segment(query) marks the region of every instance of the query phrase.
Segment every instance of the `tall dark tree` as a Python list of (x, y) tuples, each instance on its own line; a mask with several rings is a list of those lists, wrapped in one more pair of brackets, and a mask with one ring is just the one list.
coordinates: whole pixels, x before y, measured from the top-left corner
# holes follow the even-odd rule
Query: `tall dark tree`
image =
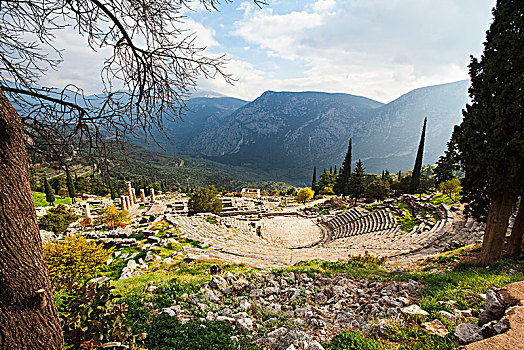
[(399, 181), (400, 182), (402, 178), (402, 174), (400, 169), (397, 176), (397, 181)]
[(75, 189), (73, 181), (68, 168), (67, 170), (66, 168), (66, 180), (67, 190), (68, 194), (71, 199), (73, 204), (75, 203), (76, 192)]
[[(178, 119), (185, 111), (189, 92), (196, 84), (199, 76), (222, 77), (227, 81), (232, 81), (224, 70), (225, 58), (205, 56), (202, 48), (195, 46), (195, 37), (181, 28), (182, 12), (198, 1), (185, 0), (117, 1), (102, 0), (52, 1), (28, 1), (0, 1), (0, 192), (2, 197), (0, 204), (0, 347), (7, 349), (41, 349), (54, 350), (63, 348), (63, 338), (45, 261), (29, 182), (28, 163), (25, 140), (38, 139), (43, 148), (63, 158), (69, 157), (71, 149), (75, 149), (88, 159), (105, 158), (118, 146), (123, 146), (138, 128), (152, 135), (157, 131), (162, 132), (165, 121)], [(96, 52), (107, 52), (101, 73), (103, 89), (96, 97), (85, 96), (82, 88), (71, 84), (65, 86), (43, 86), (46, 72), (59, 67), (62, 59), (61, 48), (55, 46), (59, 31), (72, 27)], [(208, 7), (215, 8), (218, 0), (199, 0)]]
[(363, 162), (359, 159), (357, 163), (354, 171), (351, 175), (349, 186), (349, 193), (355, 198), (361, 198), (365, 194), (367, 189), (366, 184), (366, 180), (365, 169), (363, 165)]
[(46, 196), (46, 201), (52, 206), (54, 205), (55, 197), (52, 189), (46, 177), (42, 177), (44, 192)]
[(346, 196), (350, 193), (348, 189), (351, 176), (352, 149), (352, 138), (350, 138), (346, 155), (339, 172), (334, 188), (334, 192), (339, 195)]
[(463, 112), (463, 121), (454, 131), (460, 161), (465, 176), (462, 182), (463, 199), (468, 205), (469, 213), (479, 219), (487, 222), (480, 259), (482, 264), (490, 264), (500, 258), (508, 225), (509, 218), (522, 188), (524, 172), (524, 94), (524, 18), (524, 8), (521, 0), (499, 0), (493, 12), (494, 20), (487, 32), (483, 55), (480, 60), (472, 56), (469, 68), (472, 83), (469, 92), (471, 102)]
[(111, 179), (110, 178), (108, 179), (110, 195), (112, 200), (115, 200), (116, 198), (116, 193)]
[(317, 173), (316, 166), (314, 166), (313, 176), (312, 180), (312, 184), (311, 186), (312, 190), (316, 192), (317, 190), (316, 191), (317, 185)]
[(420, 140), (416, 158), (415, 163), (413, 170), (409, 192), (413, 194), (417, 192), (420, 182), (420, 177), (422, 166), (423, 157), (424, 149), (425, 137), (427, 121), (427, 117), (425, 117), (424, 120), (422, 132)]

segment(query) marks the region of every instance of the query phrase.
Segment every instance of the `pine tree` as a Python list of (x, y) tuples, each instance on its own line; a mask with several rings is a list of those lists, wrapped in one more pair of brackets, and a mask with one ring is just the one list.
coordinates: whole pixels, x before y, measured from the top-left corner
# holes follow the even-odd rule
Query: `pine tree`
[(44, 186), (44, 190), (46, 197), (46, 201), (52, 206), (54, 205), (55, 197), (52, 189), (46, 177), (44, 176), (42, 179)]
[(351, 176), (349, 188), (349, 193), (355, 198), (361, 198), (364, 194), (366, 192), (365, 169), (363, 165), (363, 162), (359, 159), (357, 163), (354, 171)]
[(349, 189), (348, 191), (351, 175), (352, 150), (352, 138), (350, 138), (347, 152), (345, 158), (339, 171), (339, 175), (337, 178), (334, 188), (334, 192), (338, 195), (347, 196), (349, 193)]
[(427, 121), (427, 116), (424, 120), (422, 132), (419, 145), (415, 163), (413, 170), (409, 191), (412, 194), (416, 193), (420, 183), (420, 177), (422, 165), (424, 149), (425, 136)]
[(457, 142), (458, 156), (465, 176), (461, 183), (463, 188), (463, 199), (468, 205), (468, 212), (478, 219), (487, 221), (480, 258), (482, 264), (487, 265), (499, 259), (501, 255), (509, 219), (518, 195), (523, 191), (524, 165), (524, 148), (522, 143), (524, 132), (523, 100), (524, 70), (524, 23), (522, 0), (499, 0), (493, 13), (494, 19), (487, 33), (483, 54), (480, 61), (472, 56), (470, 66), (471, 86), (469, 90), (471, 101), (463, 112), (464, 117), (460, 126), (455, 129), (453, 136)]
[(76, 193), (73, 181), (71, 177), (70, 173), (68, 169), (66, 169), (66, 180), (68, 195), (72, 200), (73, 205), (75, 202)]

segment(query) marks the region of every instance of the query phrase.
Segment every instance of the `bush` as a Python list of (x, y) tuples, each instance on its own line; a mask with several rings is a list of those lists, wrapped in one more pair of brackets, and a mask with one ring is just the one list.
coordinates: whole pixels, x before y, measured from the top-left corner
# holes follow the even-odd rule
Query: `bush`
[(51, 282), (56, 292), (70, 289), (74, 285), (81, 284), (88, 279), (94, 277), (104, 267), (107, 260), (113, 252), (113, 248), (105, 250), (102, 245), (97, 245), (93, 242), (88, 242), (84, 237), (71, 236), (62, 241), (52, 241), (44, 246), (44, 256), (49, 268)]
[(384, 348), (378, 341), (371, 339), (364, 338), (360, 332), (344, 332), (339, 334), (330, 341), (332, 342), (323, 345), (326, 350), (379, 350)]
[(123, 303), (117, 303), (121, 296), (112, 294), (114, 287), (110, 287), (107, 283), (102, 284), (88, 284), (81, 286), (74, 286), (58, 305), (59, 314), (63, 322), (63, 329), (65, 349), (97, 349), (107, 342), (117, 341), (127, 345), (133, 345), (135, 341), (134, 337), (131, 335), (130, 330), (125, 324), (126, 312), (126, 305)]
[(107, 226), (112, 229), (116, 227), (125, 227), (130, 221), (129, 216), (129, 212), (124, 210), (120, 211), (114, 206), (110, 206), (100, 210), (100, 215), (98, 219), (98, 222)]
[(57, 206), (52, 208), (47, 211), (46, 215), (42, 216), (39, 223), (40, 228), (47, 231), (51, 231), (56, 234), (60, 233), (64, 233), (71, 223), (77, 220), (78, 216), (74, 215), (64, 204), (60, 204)]
[(216, 187), (212, 185), (205, 188), (200, 189), (192, 194), (191, 195), (188, 204), (189, 212), (192, 214), (197, 213), (210, 212), (214, 214), (219, 214), (222, 210), (222, 201), (218, 198), (219, 192), (214, 188)]

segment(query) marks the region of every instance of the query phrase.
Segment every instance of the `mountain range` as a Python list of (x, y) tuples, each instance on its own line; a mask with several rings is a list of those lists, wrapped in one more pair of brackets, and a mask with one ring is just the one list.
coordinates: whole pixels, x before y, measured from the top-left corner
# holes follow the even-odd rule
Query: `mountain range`
[[(353, 142), (353, 163), (362, 158), (367, 172), (379, 173), (387, 167), (391, 172), (412, 169), (424, 118), (428, 117), (428, 122), (424, 158), (424, 164), (434, 163), (443, 154), (455, 124), (459, 124), (462, 118), (462, 110), (469, 101), (468, 92), (469, 80), (416, 89), (387, 104), (364, 97), (338, 93), (310, 92), (281, 92), (267, 91), (253, 101), (249, 102), (229, 97), (194, 97), (188, 103), (190, 110), (181, 122), (165, 125), (169, 139), (160, 139), (159, 144), (169, 154), (181, 154), (206, 158), (215, 162), (243, 167), (298, 185), (310, 183), (313, 165), (321, 172), (323, 168), (342, 164), (350, 137)], [(137, 140), (143, 146), (154, 148), (158, 146), (144, 145), (143, 141)]]

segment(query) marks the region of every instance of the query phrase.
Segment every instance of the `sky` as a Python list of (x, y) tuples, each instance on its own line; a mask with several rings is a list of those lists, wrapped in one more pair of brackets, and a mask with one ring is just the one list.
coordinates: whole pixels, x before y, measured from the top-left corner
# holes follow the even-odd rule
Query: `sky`
[[(185, 12), (185, 27), (196, 34), (197, 45), (204, 46), (210, 55), (225, 54), (229, 60), (227, 70), (237, 80), (232, 86), (220, 79), (208, 80), (198, 79), (198, 88), (252, 101), (266, 91), (313, 91), (340, 92), (363, 96), (387, 103), (416, 88), (468, 79), (469, 55), (481, 56), (486, 31), (492, 20), (491, 10), (497, 0), (267, 0), (268, 5), (260, 9), (251, 1), (233, 1), (229, 3), (222, 1), (218, 12), (210, 12), (199, 6)], [(48, 73), (46, 83), (66, 85), (69, 81), (84, 86), (87, 93), (100, 92), (100, 70), (106, 50), (93, 54), (71, 29), (57, 35), (57, 45), (64, 48), (64, 61), (59, 71)]]

